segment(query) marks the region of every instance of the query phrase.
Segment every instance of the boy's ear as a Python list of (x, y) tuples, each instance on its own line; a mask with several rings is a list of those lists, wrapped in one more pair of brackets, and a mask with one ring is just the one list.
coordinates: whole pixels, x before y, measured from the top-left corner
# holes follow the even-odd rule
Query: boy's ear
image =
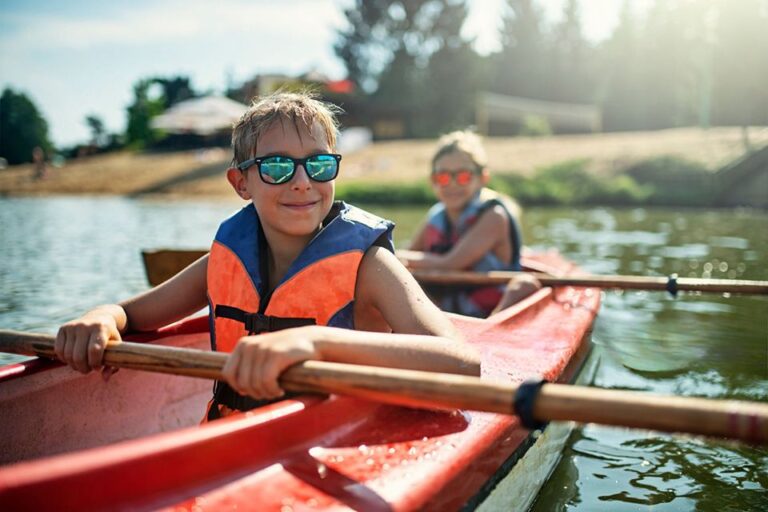
[(227, 169), (226, 177), (230, 184), (238, 195), (243, 199), (248, 200), (252, 197), (246, 186), (247, 180), (247, 175), (235, 167), (231, 167)]

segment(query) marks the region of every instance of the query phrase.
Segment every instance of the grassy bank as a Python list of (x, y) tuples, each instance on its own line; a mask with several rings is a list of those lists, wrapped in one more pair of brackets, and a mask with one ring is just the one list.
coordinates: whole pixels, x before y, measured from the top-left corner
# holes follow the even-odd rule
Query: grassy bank
[[(663, 204), (707, 205), (706, 188), (712, 172), (742, 155), (745, 148), (741, 130), (737, 128), (714, 128), (707, 130), (686, 128), (653, 132), (609, 133), (506, 138), (492, 137), (485, 140), (494, 187), (515, 197), (524, 204), (614, 204), (618, 205)], [(125, 151), (91, 156), (68, 161), (61, 167), (51, 168), (47, 180), (35, 180), (32, 165), (21, 165), (0, 170), (0, 196), (83, 194), (118, 195), (139, 197), (149, 195), (183, 197), (236, 198), (224, 176), (232, 153), (226, 148), (174, 152), (136, 153)], [(390, 204), (426, 204), (435, 201), (427, 181), (431, 156), (435, 148), (435, 140), (380, 141), (344, 156), (341, 176), (338, 182), (339, 196), (349, 200)], [(755, 147), (768, 144), (768, 127), (750, 130), (750, 139)]]
[[(701, 164), (672, 156), (660, 156), (638, 162), (609, 176), (597, 174), (589, 171), (590, 163), (588, 159), (571, 160), (539, 168), (529, 176), (511, 173), (500, 173), (492, 177), (490, 187), (513, 197), (524, 205), (606, 205), (623, 206), (646, 205), (683, 206), (710, 206), (712, 194), (712, 173)], [(418, 182), (398, 183), (373, 181), (340, 183), (337, 188), (337, 197), (350, 202), (381, 204), (432, 204), (436, 199), (429, 184), (423, 180)]]

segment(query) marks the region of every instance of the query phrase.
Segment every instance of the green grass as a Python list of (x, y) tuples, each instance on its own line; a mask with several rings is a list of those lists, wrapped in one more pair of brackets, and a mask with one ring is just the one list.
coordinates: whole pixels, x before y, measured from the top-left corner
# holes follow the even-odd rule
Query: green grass
[(338, 183), (335, 194), (337, 198), (352, 203), (388, 205), (418, 204), (433, 204), (436, 199), (427, 181), (414, 183), (398, 183), (366, 182)]
[(668, 156), (661, 156), (642, 161), (629, 167), (625, 171), (626, 175), (640, 185), (650, 188), (651, 193), (647, 200), (648, 204), (654, 205), (685, 206), (707, 206), (711, 203), (713, 196), (713, 174), (701, 164), (678, 157)]
[[(636, 163), (612, 176), (597, 176), (587, 170), (588, 159), (571, 160), (540, 168), (530, 178), (512, 173), (501, 173), (492, 177), (489, 187), (511, 196), (524, 205), (601, 205), (624, 206), (650, 205), (687, 206), (709, 206), (711, 196), (711, 173), (702, 166), (677, 157), (666, 156), (653, 158)], [(339, 184), (336, 191), (337, 198), (354, 203), (389, 205), (411, 204), (416, 205), (431, 204), (437, 201), (428, 182), (424, 181), (413, 183), (370, 182), (356, 182)]]

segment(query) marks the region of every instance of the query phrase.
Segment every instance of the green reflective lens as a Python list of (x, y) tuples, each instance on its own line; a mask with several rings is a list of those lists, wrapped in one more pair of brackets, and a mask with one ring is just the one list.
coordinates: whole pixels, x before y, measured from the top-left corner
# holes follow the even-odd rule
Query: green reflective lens
[(306, 162), (306, 169), (310, 178), (317, 181), (324, 182), (329, 181), (335, 178), (337, 172), (338, 164), (337, 160), (331, 155), (318, 155), (307, 158)]
[(265, 158), (260, 165), (260, 171), (263, 178), (266, 182), (276, 184), (284, 183), (290, 180), (293, 174), (295, 165), (293, 160), (287, 157), (276, 156)]

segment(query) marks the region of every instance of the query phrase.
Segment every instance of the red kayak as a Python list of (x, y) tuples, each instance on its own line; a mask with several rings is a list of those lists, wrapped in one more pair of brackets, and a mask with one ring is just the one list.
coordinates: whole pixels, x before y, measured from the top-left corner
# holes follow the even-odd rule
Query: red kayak
[[(468, 411), (428, 411), (388, 405), (340, 396), (303, 396), (200, 426), (212, 384), (205, 380), (121, 370), (106, 384), (95, 373), (84, 376), (55, 363), (34, 360), (0, 368), (0, 458), (0, 509), (7, 510), (122, 510), (170, 508), (177, 510), (386, 510), (527, 509), (547, 478), (570, 431), (570, 423), (550, 423), (543, 431), (531, 432), (521, 427), (516, 416)], [(452, 315), (454, 323), (481, 352), (483, 379), (514, 383), (534, 377), (567, 383), (590, 377), (592, 363), (585, 365), (590, 348), (589, 334), (600, 302), (599, 289), (565, 287), (543, 289), (518, 304), (484, 320)], [(152, 333), (125, 339), (194, 348), (208, 346), (208, 319), (197, 317)], [(572, 267), (555, 253), (536, 254), (535, 261), (566, 272)]]

